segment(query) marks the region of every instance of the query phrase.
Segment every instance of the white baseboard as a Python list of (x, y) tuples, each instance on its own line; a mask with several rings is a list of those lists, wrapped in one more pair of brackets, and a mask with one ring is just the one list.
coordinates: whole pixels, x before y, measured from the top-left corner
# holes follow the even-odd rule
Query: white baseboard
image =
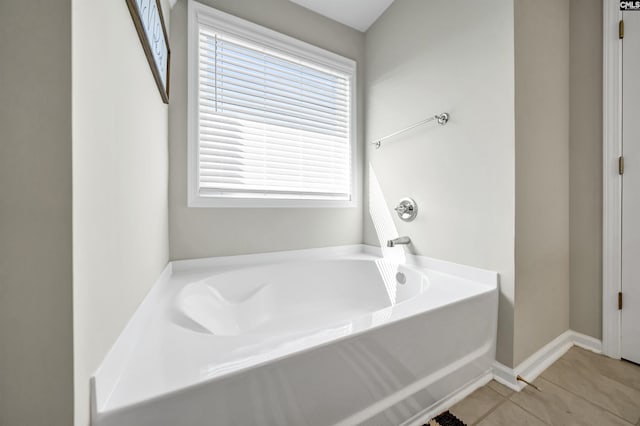
[(582, 334), (577, 332), (573, 332), (574, 335), (573, 338), (574, 345), (593, 352), (598, 354), (602, 354), (602, 341), (587, 335)]
[(521, 389), (518, 383), (515, 378), (517, 376), (514, 370), (496, 361), (493, 366), (493, 379), (499, 383), (504, 385), (511, 389), (518, 391)]
[(565, 354), (573, 345), (598, 353), (602, 353), (602, 345), (601, 341), (592, 337), (570, 330), (568, 330), (540, 349), (529, 357), (519, 365), (512, 369), (496, 361), (493, 367), (493, 374), (496, 381), (516, 391), (520, 391), (527, 385), (516, 380), (517, 376), (520, 376), (531, 382), (537, 378), (541, 373)]
[(559, 359), (574, 345), (598, 353), (602, 353), (602, 341), (574, 331), (568, 330), (533, 354), (515, 368), (510, 368), (498, 362), (494, 363), (492, 371), (474, 380), (460, 389), (403, 423), (402, 426), (417, 426), (422, 425), (428, 420), (449, 409), (455, 404), (462, 400), (479, 388), (487, 384), (492, 379), (516, 391), (522, 390), (526, 385), (515, 378), (519, 375), (529, 381), (533, 381), (546, 369)]

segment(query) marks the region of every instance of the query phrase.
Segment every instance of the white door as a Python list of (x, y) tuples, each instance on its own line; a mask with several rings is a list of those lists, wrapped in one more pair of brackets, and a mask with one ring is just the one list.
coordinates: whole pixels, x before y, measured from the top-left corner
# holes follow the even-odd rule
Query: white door
[(640, 11), (623, 12), (624, 28), (623, 53), (623, 143), (624, 171), (622, 178), (622, 287), (623, 302), (622, 306), (621, 351), (622, 358), (640, 364)]

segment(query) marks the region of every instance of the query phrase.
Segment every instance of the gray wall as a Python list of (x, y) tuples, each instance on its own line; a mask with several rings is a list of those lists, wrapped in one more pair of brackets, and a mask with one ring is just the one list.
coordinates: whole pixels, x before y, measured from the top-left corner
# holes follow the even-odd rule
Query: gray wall
[[(75, 426), (86, 426), (89, 419), (89, 379), (167, 263), (169, 250), (168, 237), (168, 108), (162, 102), (125, 1), (73, 0), (73, 188), (74, 324)], [(164, 2), (164, 10), (168, 12), (168, 2)]]
[[(515, 199), (514, 178), (514, 85), (513, 0), (489, 0), (481, 2), (452, 1), (397, 0), (366, 34), (366, 140), (372, 140), (420, 120), (431, 114), (447, 111), (451, 113), (451, 121), (445, 127), (425, 126), (386, 143), (378, 150), (367, 146), (365, 170), (372, 169), (364, 191), (370, 193), (365, 204), (365, 244), (378, 245), (397, 233), (412, 237), (414, 253), (494, 270), (501, 273), (501, 289), (497, 357), (504, 364), (511, 365), (513, 360), (514, 232)], [(401, 222), (391, 210), (399, 198), (413, 196), (421, 212), (413, 223)]]
[[(187, 80), (186, 67), (187, 61), (186, 0), (179, 0), (171, 13), (171, 29), (172, 65), (171, 77), (172, 99), (169, 115), (170, 125), (170, 185), (169, 196), (171, 259), (180, 259), (297, 249), (350, 244), (362, 243), (362, 201), (360, 193), (358, 208), (310, 209), (247, 209), (187, 208), (187, 133), (186, 122)], [(221, 10), (355, 60), (358, 65), (358, 128), (359, 152), (362, 152), (362, 98), (364, 54), (364, 34), (323, 17), (286, 0), (205, 0), (201, 2)], [(362, 181), (359, 175), (359, 188)]]
[(570, 319), (571, 329), (600, 339), (602, 335), (602, 117), (602, 0), (571, 0), (571, 18), (570, 23), (571, 39), (570, 124), (571, 128), (570, 147), (570, 172), (571, 288)]
[(71, 1), (41, 1), (1, 0), (0, 5), (0, 189), (0, 425), (69, 426), (73, 421), (72, 270), (71, 91)]
[(515, 39), (516, 207), (514, 365), (519, 363), (569, 328), (569, 64), (569, 0), (515, 0)]

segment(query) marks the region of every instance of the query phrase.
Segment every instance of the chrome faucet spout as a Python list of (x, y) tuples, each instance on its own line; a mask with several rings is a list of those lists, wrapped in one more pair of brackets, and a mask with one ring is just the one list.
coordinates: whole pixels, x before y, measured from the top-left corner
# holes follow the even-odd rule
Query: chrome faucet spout
[(407, 245), (411, 243), (411, 241), (410, 237), (404, 236), (400, 237), (390, 240), (387, 241), (387, 247), (391, 248), (396, 246), (397, 245)]

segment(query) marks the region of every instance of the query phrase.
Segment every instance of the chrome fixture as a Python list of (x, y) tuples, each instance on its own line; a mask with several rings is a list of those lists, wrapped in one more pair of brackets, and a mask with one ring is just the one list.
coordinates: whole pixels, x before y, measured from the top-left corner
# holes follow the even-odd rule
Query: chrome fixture
[(407, 245), (411, 243), (411, 241), (410, 237), (405, 236), (401, 237), (400, 237), (390, 240), (387, 241), (387, 247), (394, 247), (397, 245)]
[(424, 124), (437, 120), (439, 125), (445, 125), (449, 121), (450, 115), (446, 112), (428, 118), (407, 127), (403, 129), (383, 137), (376, 140), (377, 141), (369, 142), (377, 147), (375, 149), (379, 149), (383, 141), (401, 134), (413, 129)]
[(416, 217), (418, 213), (418, 207), (416, 202), (411, 198), (404, 198), (399, 201), (399, 203), (394, 209), (397, 213), (400, 219), (404, 221), (409, 222), (413, 221)]

